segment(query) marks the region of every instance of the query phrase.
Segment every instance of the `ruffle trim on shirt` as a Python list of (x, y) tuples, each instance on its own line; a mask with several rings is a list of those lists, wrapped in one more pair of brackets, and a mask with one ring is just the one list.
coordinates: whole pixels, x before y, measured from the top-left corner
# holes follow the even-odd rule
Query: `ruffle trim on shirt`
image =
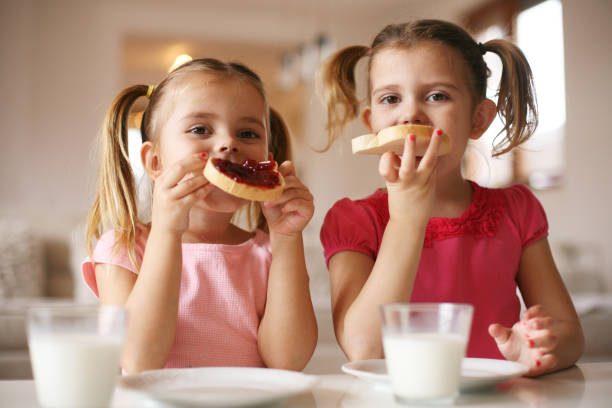
[(426, 231), (424, 243), (424, 247), (432, 247), (434, 242), (463, 235), (471, 235), (478, 238), (488, 236), (494, 236), (498, 229), (505, 209), (506, 203), (504, 198), (499, 191), (480, 187), (476, 183), (472, 183), (474, 191), (472, 203), (459, 217), (453, 218), (440, 218), (434, 217), (429, 220)]

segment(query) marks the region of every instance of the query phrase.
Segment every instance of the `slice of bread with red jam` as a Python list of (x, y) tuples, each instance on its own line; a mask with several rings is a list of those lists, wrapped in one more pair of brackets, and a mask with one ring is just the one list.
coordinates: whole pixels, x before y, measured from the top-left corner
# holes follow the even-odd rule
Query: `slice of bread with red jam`
[(218, 158), (210, 158), (207, 163), (204, 170), (204, 176), (213, 184), (222, 190), (235, 196), (249, 200), (256, 201), (269, 201), (278, 198), (282, 193), (285, 183), (283, 177), (277, 170), (277, 164), (274, 160), (269, 161), (259, 162), (255, 160), (247, 160), (241, 164)]

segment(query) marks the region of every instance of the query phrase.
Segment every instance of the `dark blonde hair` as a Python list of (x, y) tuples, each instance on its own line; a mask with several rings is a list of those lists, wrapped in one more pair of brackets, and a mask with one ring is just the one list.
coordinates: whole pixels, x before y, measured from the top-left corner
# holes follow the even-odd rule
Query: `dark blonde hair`
[[(101, 161), (98, 169), (97, 194), (88, 216), (86, 241), (89, 254), (92, 254), (94, 239), (99, 239), (104, 230), (113, 229), (115, 234), (115, 248), (126, 247), (133, 266), (138, 269), (135, 253), (136, 241), (140, 233), (147, 233), (146, 224), (139, 218), (135, 182), (128, 152), (128, 120), (131, 108), (138, 97), (149, 96), (149, 102), (144, 111), (140, 127), (142, 142), (156, 139), (164, 97), (179, 79), (192, 72), (205, 72), (245, 80), (259, 91), (268, 106), (263, 84), (258, 75), (244, 65), (234, 62), (226, 63), (210, 58), (193, 60), (182, 65), (170, 73), (150, 93), (150, 87), (145, 85), (132, 86), (121, 91), (115, 98), (106, 114), (100, 134)], [(288, 129), (283, 120), (275, 110), (268, 107), (267, 125), (269, 150), (277, 161), (282, 162), (290, 156), (289, 136)], [(257, 228), (266, 229), (265, 220), (257, 203), (252, 203), (247, 210), (248, 223), (252, 225), (254, 216)]]
[[(527, 140), (533, 133), (537, 125), (537, 114), (535, 94), (531, 69), (524, 55), (518, 47), (509, 41), (501, 39), (492, 40), (482, 44), (477, 43), (464, 29), (452, 23), (438, 20), (420, 20), (409, 23), (388, 25), (375, 37), (370, 47), (360, 46), (347, 47), (337, 52), (323, 65), (319, 74), (318, 85), (327, 114), (328, 143), (325, 150), (329, 148), (345, 125), (357, 117), (360, 105), (356, 95), (355, 68), (359, 60), (366, 56), (370, 57), (368, 64), (368, 83), (371, 67), (371, 63), (377, 53), (387, 48), (408, 48), (424, 41), (429, 41), (444, 45), (457, 51), (465, 62), (469, 76), (470, 87), (475, 103), (486, 98), (487, 80), (490, 74), (483, 57), (485, 52), (493, 52), (500, 57), (503, 67), (498, 93), (497, 109), (504, 126), (495, 139), (493, 157), (507, 152)], [(368, 85), (368, 103), (370, 100), (370, 89)]]

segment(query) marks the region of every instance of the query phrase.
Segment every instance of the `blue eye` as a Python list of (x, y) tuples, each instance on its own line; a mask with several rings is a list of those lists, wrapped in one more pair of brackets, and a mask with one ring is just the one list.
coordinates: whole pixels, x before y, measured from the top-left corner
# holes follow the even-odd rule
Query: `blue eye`
[(211, 130), (206, 127), (200, 126), (195, 126), (189, 130), (189, 133), (200, 135), (211, 134), (212, 132)]
[(448, 100), (450, 98), (446, 95), (438, 92), (439, 93), (435, 93), (431, 94), (427, 97), (427, 101), (437, 102), (444, 101)]
[(244, 130), (246, 131), (241, 131), (238, 133), (238, 137), (244, 139), (256, 139), (261, 137), (256, 133), (250, 130)]
[(387, 96), (383, 96), (380, 100), (381, 103), (386, 104), (395, 104), (399, 102), (399, 97), (395, 95), (385, 95)]

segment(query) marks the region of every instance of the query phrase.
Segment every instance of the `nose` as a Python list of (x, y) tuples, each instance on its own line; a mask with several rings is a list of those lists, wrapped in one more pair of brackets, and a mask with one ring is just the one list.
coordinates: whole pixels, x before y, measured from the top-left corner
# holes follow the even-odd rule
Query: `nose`
[(220, 147), (218, 151), (221, 152), (238, 152), (238, 148), (236, 146), (227, 144), (229, 145), (225, 145), (221, 146)]
[(406, 124), (404, 125), (413, 124), (422, 124), (427, 123), (427, 119), (424, 113), (416, 103), (412, 103), (409, 105), (407, 105), (402, 109), (398, 119), (397, 124)]
[(220, 137), (215, 147), (215, 152), (220, 155), (225, 157), (239, 152), (239, 148), (237, 140), (229, 134), (224, 136)]

